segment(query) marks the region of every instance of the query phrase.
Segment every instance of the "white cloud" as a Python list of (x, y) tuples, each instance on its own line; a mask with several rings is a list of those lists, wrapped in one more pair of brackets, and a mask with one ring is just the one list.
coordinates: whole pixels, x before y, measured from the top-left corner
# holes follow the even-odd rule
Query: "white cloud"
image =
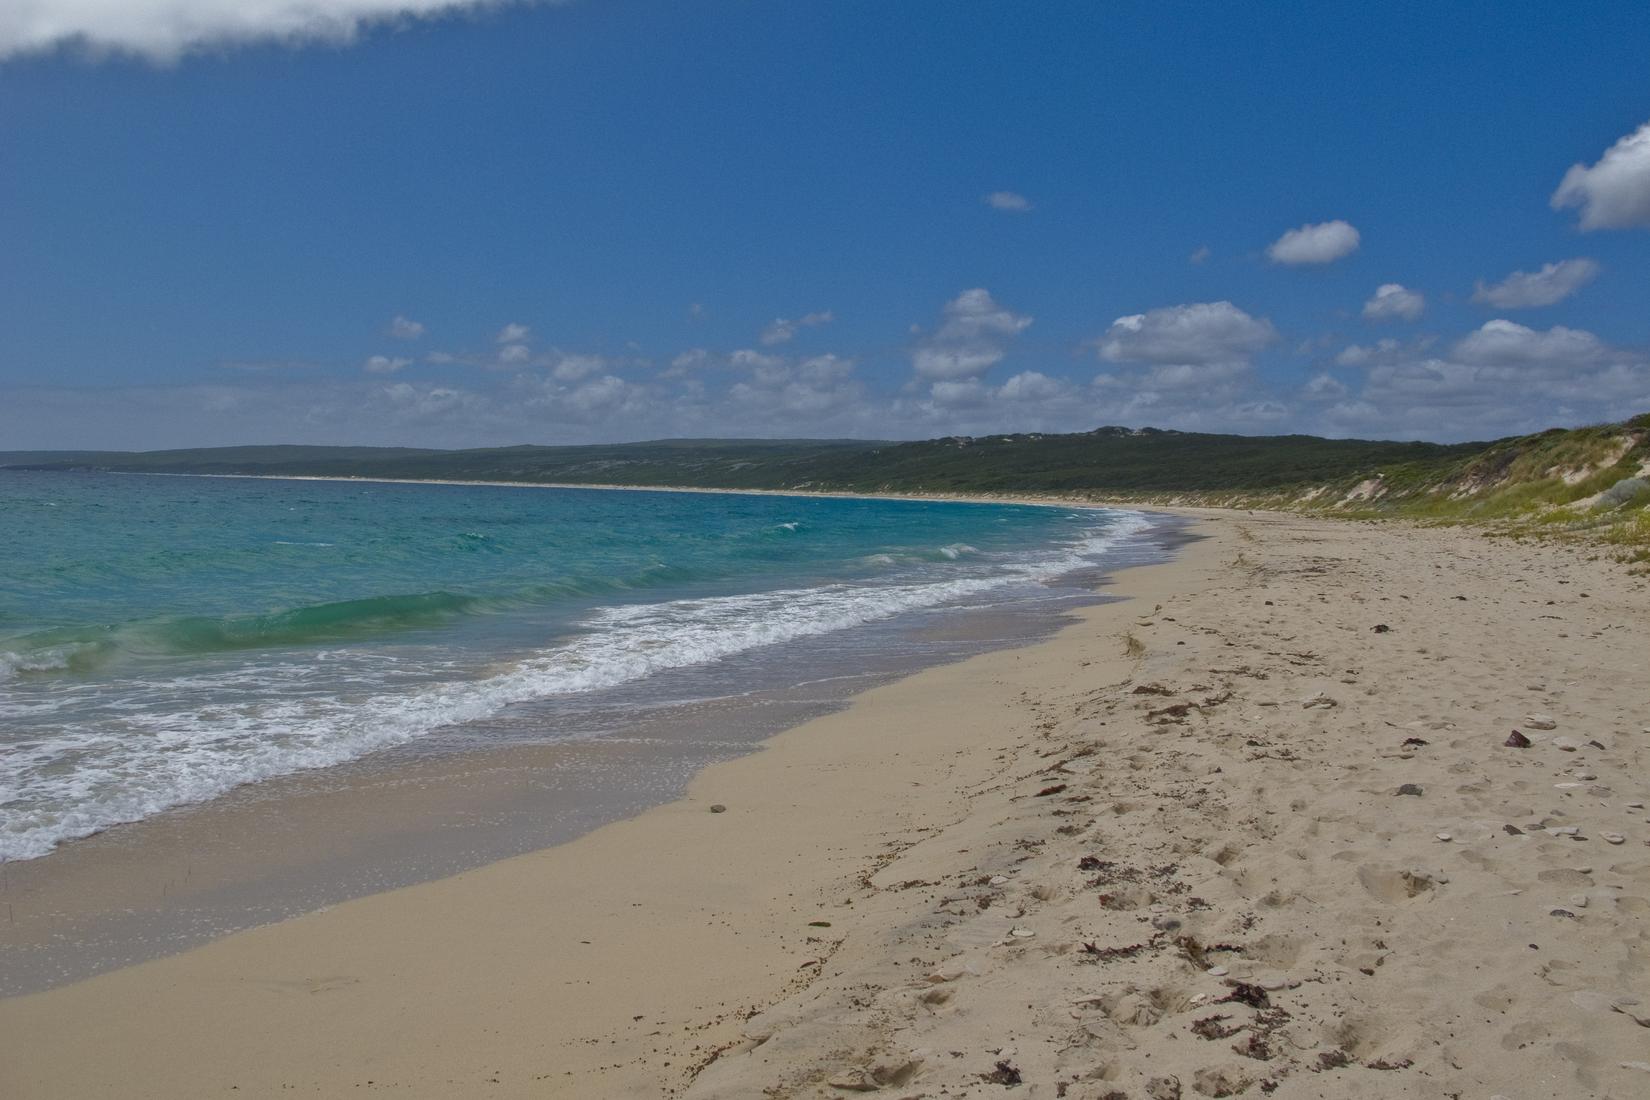
[(1210, 247), (1205, 244), (1194, 250), (1188, 257), (1188, 262), (1195, 266), (1202, 265), (1211, 257), (1212, 253)]
[(556, 359), (550, 369), (551, 375), (560, 382), (576, 382), (607, 369), (609, 364), (603, 357), (594, 355), (565, 354)]
[(996, 302), (986, 289), (974, 288), (963, 292), (943, 307), (941, 327), (920, 342), (913, 353), (913, 366), (918, 376), (932, 380), (953, 380), (978, 376), (1003, 359), (1007, 343), (1033, 322), (1030, 316), (1015, 313)]
[(498, 356), (498, 363), (502, 365), (519, 365), (527, 363), (531, 357), (531, 350), (524, 344), (515, 343), (506, 345), (499, 349)]
[(1344, 257), (1357, 249), (1361, 238), (1358, 230), (1346, 221), (1337, 219), (1328, 222), (1304, 225), (1286, 232), (1268, 247), (1267, 254), (1273, 262), (1288, 265), (1305, 265), (1326, 264)]
[(1426, 338), (1407, 343), (1391, 338), (1383, 338), (1371, 346), (1349, 345), (1335, 357), (1335, 363), (1344, 366), (1362, 366), (1377, 361), (1403, 356), (1413, 357), (1423, 354), (1432, 341)]
[(363, 364), (363, 369), (369, 373), (386, 374), (392, 374), (398, 372), (411, 364), (411, 359), (372, 354)]
[(1069, 384), (1035, 371), (1025, 371), (1010, 377), (1000, 388), (999, 395), (1005, 400), (1022, 402), (1027, 401), (1041, 401), (1062, 398), (1071, 390)]
[(758, 339), (763, 344), (769, 346), (785, 343), (793, 339), (801, 328), (820, 326), (834, 321), (834, 315), (830, 310), (809, 313), (796, 319), (777, 318), (764, 328)]
[(1024, 196), (1018, 193), (1010, 191), (996, 191), (983, 196), (982, 201), (993, 208), (1000, 211), (1019, 213), (1029, 212), (1033, 208), (1033, 204)]
[(1270, 320), (1254, 318), (1228, 301), (1170, 306), (1116, 319), (1098, 343), (1099, 356), (1113, 362), (1137, 361), (1168, 365), (1242, 363), (1278, 338)]
[(512, 322), (505, 325), (499, 332), (495, 338), (495, 343), (502, 345), (523, 343), (530, 339), (531, 331), (529, 327), (523, 324)]
[(1338, 400), (1344, 398), (1349, 391), (1347, 386), (1329, 374), (1321, 373), (1308, 380), (1301, 393), (1309, 400), (1317, 401), (1326, 400)]
[(1650, 122), (1621, 138), (1591, 167), (1578, 163), (1569, 169), (1549, 201), (1553, 209), (1580, 207), (1580, 226), (1583, 230), (1640, 227), (1650, 227)]
[(395, 339), (408, 340), (415, 340), (423, 336), (426, 331), (426, 326), (422, 323), (408, 318), (402, 315), (396, 315), (387, 327), (386, 334)]
[(1487, 322), (1479, 329), (1458, 341), (1453, 350), (1454, 357), (1466, 363), (1504, 365), (1547, 365), (1578, 368), (1598, 363), (1610, 353), (1608, 346), (1592, 333), (1560, 326), (1541, 332), (1510, 321), (1498, 319)]
[(1487, 285), (1481, 280), (1477, 282), (1472, 301), (1502, 309), (1532, 308), (1554, 304), (1574, 294), (1597, 277), (1600, 265), (1589, 258), (1575, 258), (1546, 264), (1537, 273), (1515, 271), (1497, 284)]
[(729, 364), (736, 368), (751, 370), (767, 369), (784, 365), (784, 359), (778, 356), (770, 355), (750, 349), (740, 349), (733, 352), (728, 359)]
[(773, 361), (756, 369), (749, 379), (735, 383), (729, 390), (728, 397), (748, 415), (760, 416), (764, 421), (813, 424), (840, 422), (845, 417), (851, 418), (864, 413), (864, 386), (856, 379), (854, 360), (827, 354), (808, 358), (794, 365)]
[(138, 55), (156, 62), (169, 62), (189, 53), (265, 40), (296, 44), (306, 42), (348, 43), (371, 25), (437, 17), (495, 6), (499, 0), (7, 0), (0, 8), (0, 58), (69, 46), (84, 48), (96, 54), (119, 53)]
[(1425, 310), (1425, 297), (1419, 292), (1408, 289), (1397, 283), (1382, 284), (1372, 297), (1365, 302), (1362, 309), (1362, 315), (1366, 320), (1377, 321), (1397, 319), (1412, 321), (1418, 319)]
[(1373, 348), (1347, 349), (1339, 361), (1361, 367), (1362, 386), (1325, 410), (1313, 428), (1334, 433), (1453, 439), (1494, 437), (1553, 426), (1618, 419), (1627, 412), (1650, 406), (1650, 355), (1611, 345), (1590, 332), (1558, 326), (1542, 331), (1497, 318), (1461, 338), (1441, 354), (1430, 354), (1421, 342), (1405, 344), (1387, 340)]

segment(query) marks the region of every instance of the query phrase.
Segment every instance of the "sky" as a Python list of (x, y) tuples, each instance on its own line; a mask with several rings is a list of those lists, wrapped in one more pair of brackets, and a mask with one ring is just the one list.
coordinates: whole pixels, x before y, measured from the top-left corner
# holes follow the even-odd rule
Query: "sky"
[(1650, 409), (1650, 4), (1303, 4), (576, 0), (7, 0), (0, 8), (0, 450), (298, 443), (474, 446), (720, 436), (904, 438), (1125, 426), (1459, 441), (1624, 418)]

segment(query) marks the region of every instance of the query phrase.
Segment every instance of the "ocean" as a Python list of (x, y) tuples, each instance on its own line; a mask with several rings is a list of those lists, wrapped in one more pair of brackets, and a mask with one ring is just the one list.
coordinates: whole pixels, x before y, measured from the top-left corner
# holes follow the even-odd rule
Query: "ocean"
[(1117, 563), (1148, 524), (1140, 514), (1108, 509), (771, 495), (0, 471), (0, 861), (34, 860), (66, 841), (216, 797), (242, 785), (360, 760), (387, 749), (600, 737), (636, 711), (806, 682), (912, 637), (911, 628), (989, 609), (1057, 604), (1088, 588), (1071, 580)]

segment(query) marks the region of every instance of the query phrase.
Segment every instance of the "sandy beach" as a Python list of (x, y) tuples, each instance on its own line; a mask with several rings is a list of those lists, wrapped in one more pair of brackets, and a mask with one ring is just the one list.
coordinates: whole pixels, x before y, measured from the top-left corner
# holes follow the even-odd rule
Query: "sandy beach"
[(1650, 1091), (1650, 753), (1650, 585), (1573, 548), (1494, 541), (1477, 532), (1209, 511), (1175, 561), (1121, 572), (1102, 603), (1047, 643), (972, 657), (891, 683), (698, 775), (684, 798), (562, 844), (429, 883), (368, 896), (42, 993), (0, 1000), (0, 1094), (9, 1097), (342, 1095), (644, 1097), (986, 1096), (1075, 1097), (1635, 1097)]

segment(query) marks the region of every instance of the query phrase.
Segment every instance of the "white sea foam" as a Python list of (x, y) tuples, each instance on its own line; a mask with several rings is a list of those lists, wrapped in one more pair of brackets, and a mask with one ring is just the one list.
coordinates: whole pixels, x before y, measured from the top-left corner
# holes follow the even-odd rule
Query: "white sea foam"
[[(900, 583), (847, 583), (700, 599), (607, 607), (589, 616), (584, 634), (476, 680), (454, 679), (391, 691), (393, 658), (377, 658), (340, 686), (335, 669), (316, 659), (250, 667), (209, 677), (170, 680), (170, 709), (133, 705), (62, 731), (62, 736), (16, 744), (0, 760), (0, 860), (31, 859), (48, 853), (57, 843), (177, 806), (209, 799), (242, 784), (340, 763), (416, 739), (438, 728), (487, 718), (514, 704), (617, 687), (667, 670), (714, 662), (746, 651), (859, 626), (917, 610), (967, 602), (998, 589), (1049, 579), (1086, 565), (1148, 525), (1137, 513), (1109, 512), (1109, 525), (1089, 538), (1039, 560), (1006, 563), (968, 576)], [(237, 678), (247, 697), (234, 703), (214, 702), (241, 693), (227, 690)], [(178, 699), (200, 701), (195, 706), (177, 707)], [(957, 555), (973, 550), (957, 543)]]

